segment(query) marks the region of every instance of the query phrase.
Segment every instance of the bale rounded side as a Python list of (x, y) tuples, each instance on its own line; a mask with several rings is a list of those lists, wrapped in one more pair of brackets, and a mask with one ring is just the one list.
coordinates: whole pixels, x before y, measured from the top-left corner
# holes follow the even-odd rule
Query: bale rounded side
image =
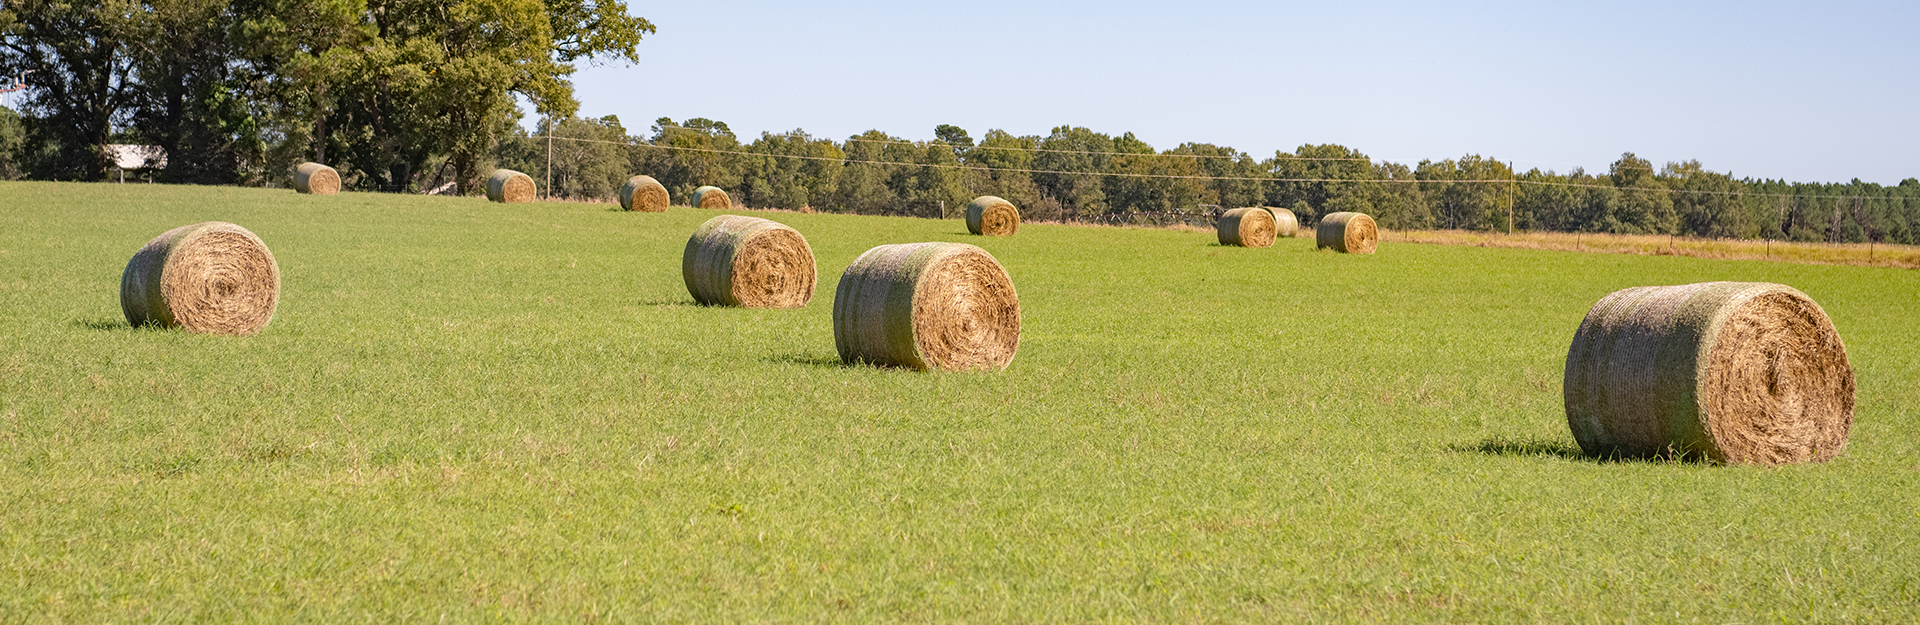
[(1568, 351), (1563, 388), (1565, 409), (1570, 429), (1586, 454), (1609, 456), (1703, 458), (1724, 463), (1770, 465), (1829, 460), (1843, 451), (1851, 428), (1855, 391), (1853, 372), (1839, 334), (1817, 302), (1791, 287), (1766, 283), (1712, 282), (1677, 286), (1628, 288), (1606, 296), (1586, 314)]
[(844, 272), (835, 295), (833, 318), (836, 347), (843, 361), (918, 369), (956, 371), (1006, 368), (1017, 351), (1020, 333), (1020, 310), (1016, 291), (1008, 274), (993, 256), (979, 247), (957, 243), (928, 242), (877, 246), (864, 253)]
[(522, 203), (535, 201), (537, 194), (537, 188), (532, 178), (526, 174), (514, 170), (499, 169), (486, 182), (487, 197), (492, 201), (506, 203)]
[(1276, 231), (1275, 224), (1272, 214), (1264, 209), (1255, 207), (1244, 207), (1226, 211), (1216, 222), (1217, 235), (1220, 245), (1226, 245), (1259, 248), (1269, 247), (1274, 243)]
[(128, 322), (135, 327), (149, 325), (184, 328), (195, 333), (251, 335), (268, 326), (276, 310), (280, 287), (280, 274), (276, 261), (268, 248), (255, 234), (240, 226), (223, 222), (208, 222), (174, 228), (147, 242), (130, 260), (123, 272), (120, 301)]
[(813, 297), (817, 280), (816, 261), (805, 238), (793, 228), (769, 220), (735, 215), (721, 215), (703, 223), (690, 238), (683, 254), (683, 278), (691, 295), (701, 304), (764, 308), (793, 308), (806, 305)]
[(1271, 207), (1260, 207), (1268, 212), (1274, 218), (1276, 229), (1276, 238), (1283, 237), (1292, 237), (1296, 235), (1299, 229), (1299, 224), (1297, 216), (1290, 209)]
[(1366, 254), (1374, 253), (1378, 245), (1378, 230), (1374, 220), (1366, 214), (1353, 212), (1337, 212), (1323, 216), (1316, 229), (1316, 248), (1330, 248), (1343, 253)]
[(327, 165), (311, 162), (301, 163), (296, 167), (293, 180), (293, 185), (296, 191), (303, 194), (332, 195), (337, 194), (341, 187), (341, 181), (337, 171)]
[(996, 196), (981, 196), (972, 201), (966, 208), (966, 221), (969, 232), (975, 235), (1000, 236), (1011, 236), (1015, 234), (1020, 223), (1020, 215), (1018, 210), (1011, 202)]
[(690, 203), (693, 207), (711, 209), (727, 210), (732, 208), (730, 197), (724, 190), (713, 186), (703, 186), (696, 189), (692, 194)]
[(651, 176), (637, 175), (630, 178), (619, 191), (619, 201), (624, 210), (644, 212), (665, 212), (670, 204), (670, 196), (665, 187)]

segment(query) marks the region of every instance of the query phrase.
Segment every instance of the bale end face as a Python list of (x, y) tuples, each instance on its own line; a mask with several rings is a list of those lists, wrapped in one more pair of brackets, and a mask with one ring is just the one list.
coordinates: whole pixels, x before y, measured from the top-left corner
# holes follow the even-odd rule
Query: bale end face
[(1637, 287), (1614, 292), (1596, 304), (1583, 320), (1568, 353), (1563, 393), (1569, 426), (1585, 453), (1604, 456), (1702, 458), (1724, 463), (1771, 465), (1828, 460), (1843, 452), (1851, 426), (1855, 391), (1852, 369), (1837, 331), (1817, 304), (1797, 290), (1778, 284), (1718, 282), (1666, 287)]
[(121, 299), (124, 314), (132, 326), (180, 327), (194, 333), (254, 335), (270, 323), (276, 309), (280, 286), (280, 273), (273, 255), (259, 238), (241, 226), (222, 222), (208, 222), (172, 229), (149, 241), (134, 255), (123, 272)]
[(303, 194), (332, 195), (337, 194), (341, 187), (341, 180), (336, 170), (323, 164), (307, 162), (296, 167), (293, 182), (296, 191)]
[(619, 191), (619, 200), (623, 210), (643, 212), (665, 212), (670, 204), (669, 193), (662, 184), (649, 176), (639, 175), (631, 177)]
[(1376, 251), (1378, 244), (1378, 231), (1374, 220), (1366, 214), (1350, 212), (1337, 212), (1323, 216), (1316, 229), (1316, 248), (1329, 248), (1342, 253), (1371, 254)]
[(833, 316), (836, 346), (843, 361), (849, 364), (865, 363), (922, 370), (968, 371), (1005, 369), (1017, 351), (1020, 332), (1019, 300), (1009, 276), (992, 255), (975, 246), (955, 243), (914, 243), (878, 246), (864, 253), (843, 273), (835, 298)]
[(691, 205), (697, 208), (727, 210), (732, 208), (730, 197), (725, 191), (717, 187), (709, 186), (703, 186), (696, 189), (691, 197)]
[(537, 197), (537, 188), (531, 177), (526, 174), (511, 170), (502, 169), (495, 172), (486, 182), (486, 190), (488, 199), (495, 202), (510, 203), (522, 203), (534, 201)]
[(1238, 246), (1258, 248), (1270, 247), (1274, 243), (1276, 231), (1275, 222), (1270, 212), (1260, 208), (1248, 207), (1229, 210), (1215, 224), (1220, 245)]
[(966, 222), (970, 233), (975, 235), (998, 236), (1011, 236), (1016, 233), (1020, 222), (1020, 215), (1017, 208), (1009, 201), (995, 196), (982, 196), (969, 203), (966, 212)]
[(809, 303), (814, 293), (817, 276), (816, 261), (805, 238), (790, 227), (769, 220), (735, 215), (722, 215), (704, 222), (690, 238), (683, 254), (683, 277), (691, 295), (701, 304), (761, 308), (797, 308)]

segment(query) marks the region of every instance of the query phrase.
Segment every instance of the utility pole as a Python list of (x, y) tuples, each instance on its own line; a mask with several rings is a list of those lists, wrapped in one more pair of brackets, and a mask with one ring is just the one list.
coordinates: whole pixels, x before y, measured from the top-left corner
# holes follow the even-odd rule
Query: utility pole
[(1509, 214), (1508, 233), (1511, 237), (1514, 231), (1514, 200), (1515, 172), (1513, 163), (1510, 159), (1509, 164)]
[(551, 120), (549, 120), (549, 126), (546, 139), (547, 146), (546, 165), (546, 183), (543, 189), (547, 198), (551, 199), (552, 171), (552, 148), (553, 142)]

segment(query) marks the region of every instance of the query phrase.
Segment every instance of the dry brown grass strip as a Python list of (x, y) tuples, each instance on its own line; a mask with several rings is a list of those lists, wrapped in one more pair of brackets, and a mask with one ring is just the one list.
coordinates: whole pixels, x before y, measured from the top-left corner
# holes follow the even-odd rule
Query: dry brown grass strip
[(534, 201), (537, 197), (537, 188), (531, 177), (518, 171), (499, 169), (486, 182), (487, 197), (492, 201), (506, 203), (522, 203)]
[(843, 274), (834, 301), (833, 318), (836, 346), (843, 361), (928, 370), (960, 371), (1005, 369), (1014, 357), (1020, 337), (1020, 307), (1012, 280), (994, 257), (979, 247), (957, 243), (928, 242), (877, 246), (862, 254)]
[(967, 208), (965, 218), (969, 232), (975, 235), (998, 236), (1012, 236), (1017, 232), (1021, 219), (1018, 209), (1011, 202), (996, 196), (981, 196), (972, 201)]
[(1224, 245), (1263, 248), (1272, 246), (1275, 240), (1276, 232), (1275, 220), (1272, 213), (1263, 208), (1255, 207), (1243, 207), (1227, 211), (1216, 221), (1216, 232), (1219, 244)]
[(334, 195), (341, 190), (341, 180), (336, 170), (323, 164), (311, 162), (301, 163), (296, 167), (293, 180), (293, 185), (296, 191), (303, 194)]
[(275, 313), (280, 287), (280, 273), (272, 253), (257, 236), (243, 227), (223, 222), (208, 222), (171, 229), (146, 243), (131, 259), (122, 274), (121, 303), (128, 322), (135, 327), (149, 325), (184, 328), (194, 333), (252, 335), (267, 326)]
[(683, 255), (683, 277), (692, 296), (701, 304), (764, 308), (796, 308), (810, 303), (818, 276), (815, 259), (805, 238), (792, 228), (766, 219), (733, 215), (722, 215), (704, 222), (689, 239)]
[(670, 196), (664, 186), (652, 177), (644, 175), (637, 175), (630, 178), (619, 191), (619, 202), (624, 210), (644, 212), (665, 212), (670, 204)]
[(1829, 460), (1846, 448), (1855, 398), (1854, 376), (1841, 338), (1823, 310), (1803, 293), (1782, 284), (1711, 282), (1677, 286), (1628, 288), (1609, 295), (1594, 306), (1582, 322), (1568, 352), (1563, 389), (1567, 419), (1576, 439), (1587, 454), (1604, 456), (1702, 458), (1724, 463), (1771, 465)]
[(1379, 239), (1377, 226), (1372, 218), (1366, 214), (1353, 212), (1335, 212), (1322, 217), (1316, 229), (1316, 248), (1329, 248), (1339, 252), (1359, 254), (1371, 254), (1376, 251)]
[(1705, 239), (1659, 235), (1633, 235), (1586, 233), (1528, 232), (1512, 234), (1450, 230), (1436, 231), (1394, 231), (1389, 237), (1395, 241), (1448, 245), (1648, 255), (1666, 255), (1733, 260), (1763, 260), (1813, 264), (1836, 264), (1920, 269), (1920, 246), (1892, 244), (1836, 244), (1730, 239)]
[(712, 186), (703, 186), (696, 189), (691, 196), (690, 204), (694, 207), (699, 208), (725, 210), (733, 208), (729, 195), (722, 189)]

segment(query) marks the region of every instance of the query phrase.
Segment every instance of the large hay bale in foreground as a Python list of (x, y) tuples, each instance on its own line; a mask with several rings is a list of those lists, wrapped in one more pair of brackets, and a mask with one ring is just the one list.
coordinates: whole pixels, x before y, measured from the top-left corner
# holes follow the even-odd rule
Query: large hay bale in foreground
[(488, 199), (495, 202), (510, 203), (522, 203), (535, 201), (537, 194), (537, 188), (532, 178), (526, 174), (514, 170), (499, 169), (486, 181), (486, 191)]
[(699, 208), (727, 210), (732, 208), (730, 197), (724, 190), (713, 186), (703, 186), (696, 189), (691, 196), (690, 204), (694, 207)]
[(1563, 390), (1567, 419), (1576, 439), (1587, 454), (1635, 457), (1702, 457), (1724, 463), (1771, 465), (1832, 459), (1844, 449), (1850, 430), (1855, 393), (1854, 377), (1842, 340), (1824, 311), (1803, 293), (1782, 284), (1711, 282), (1678, 286), (1628, 288), (1606, 296), (1587, 313), (1568, 351)]
[(1270, 247), (1275, 241), (1276, 227), (1272, 214), (1262, 208), (1244, 207), (1227, 211), (1215, 222), (1219, 243), (1225, 245), (1260, 248)]
[(683, 277), (691, 294), (701, 304), (765, 308), (793, 308), (806, 305), (814, 294), (817, 275), (815, 259), (805, 238), (792, 228), (769, 220), (735, 215), (722, 215), (704, 222), (689, 239), (683, 255)]
[(837, 350), (844, 362), (954, 371), (1005, 368), (1015, 356), (1020, 336), (1020, 308), (1012, 280), (993, 256), (979, 247), (957, 243), (929, 242), (878, 246), (861, 255), (841, 276), (832, 311)]
[(1284, 208), (1266, 207), (1260, 207), (1271, 214), (1276, 224), (1276, 237), (1292, 237), (1297, 234), (1299, 227), (1298, 217), (1290, 210)]
[(301, 163), (296, 167), (292, 184), (297, 192), (306, 194), (329, 195), (337, 194), (341, 187), (341, 180), (336, 170), (323, 164), (311, 162)]
[(630, 178), (619, 191), (619, 200), (623, 209), (631, 211), (650, 212), (665, 212), (670, 204), (669, 193), (662, 184), (649, 176), (637, 175)]
[(147, 242), (131, 259), (122, 274), (121, 303), (128, 322), (135, 327), (150, 325), (184, 328), (195, 333), (252, 335), (269, 324), (276, 309), (280, 286), (280, 273), (272, 253), (257, 236), (241, 226), (222, 222), (207, 222), (172, 229)]
[(975, 235), (1002, 236), (1011, 236), (1015, 234), (1020, 222), (1020, 215), (1017, 209), (1011, 202), (996, 196), (981, 196), (972, 201), (966, 208), (966, 222), (969, 232)]
[(1351, 212), (1337, 212), (1323, 216), (1316, 229), (1316, 240), (1317, 248), (1330, 248), (1342, 253), (1370, 254), (1376, 251), (1378, 243), (1378, 231), (1374, 220), (1366, 214)]

